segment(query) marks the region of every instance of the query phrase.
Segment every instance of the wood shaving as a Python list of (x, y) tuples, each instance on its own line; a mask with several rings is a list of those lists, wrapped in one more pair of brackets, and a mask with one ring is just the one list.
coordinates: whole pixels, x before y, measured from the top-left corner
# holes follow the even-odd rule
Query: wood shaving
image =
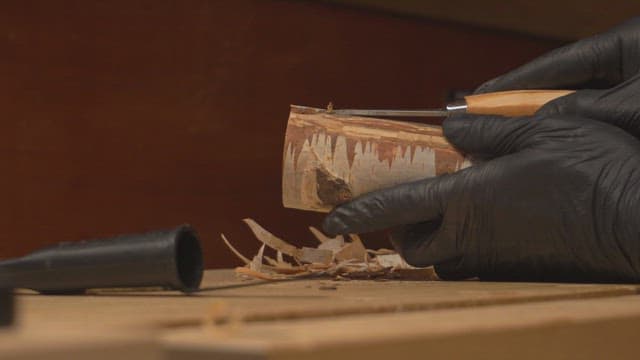
[(341, 235), (336, 236), (338, 237), (332, 238), (331, 238), (327, 236), (319, 230), (313, 226), (309, 226), (309, 230), (320, 243), (324, 243), (332, 240), (339, 241), (343, 243), (344, 243), (344, 237)]
[(308, 247), (304, 247), (297, 252), (296, 259), (303, 263), (312, 263), (329, 264), (333, 261), (334, 255), (333, 251), (325, 249), (313, 248)]
[(246, 264), (250, 264), (251, 262), (251, 260), (250, 260), (244, 256), (236, 249), (231, 244), (225, 236), (224, 234), (221, 234), (221, 237), (223, 241), (230, 250), (240, 259)]
[(333, 239), (329, 239), (318, 246), (318, 249), (323, 249), (332, 251), (334, 255), (339, 252), (344, 247), (345, 243), (343, 238), (335, 238)]
[(359, 236), (355, 235), (348, 235), (352, 241), (343, 246), (335, 255), (335, 258), (337, 262), (352, 260), (352, 259), (361, 262), (368, 262), (368, 257), (364, 246)]
[(270, 257), (265, 255), (264, 257), (263, 257), (266, 262), (270, 265), (275, 267), (279, 265), (278, 264), (277, 260), (274, 259)]
[(263, 267), (263, 256), (266, 245), (264, 243), (260, 248), (257, 255), (255, 256), (254, 257), (250, 264), (248, 264), (251, 270), (259, 272), (261, 272)]
[[(236, 268), (236, 273), (241, 276), (269, 281), (300, 278), (308, 276), (316, 276), (332, 278), (336, 280), (362, 279), (433, 280), (439, 280), (432, 267), (426, 268), (416, 268), (407, 264), (398, 253), (388, 249), (366, 249), (362, 241), (358, 235), (349, 235), (350, 241), (345, 241), (344, 237), (340, 236), (333, 238), (328, 237), (315, 228), (309, 227), (310, 231), (319, 243), (318, 248), (304, 247), (299, 248), (269, 232), (252, 219), (243, 219), (261, 244), (257, 254), (250, 260), (233, 247), (226, 237), (221, 234), (221, 238), (229, 249), (246, 265)], [(276, 251), (276, 260), (264, 254), (266, 247)], [(292, 257), (296, 264), (292, 264), (284, 260), (283, 254)]]
[(258, 224), (252, 219), (247, 218), (243, 220), (249, 227), (259, 241), (273, 249), (274, 249), (292, 257), (296, 257), (299, 249), (272, 234)]

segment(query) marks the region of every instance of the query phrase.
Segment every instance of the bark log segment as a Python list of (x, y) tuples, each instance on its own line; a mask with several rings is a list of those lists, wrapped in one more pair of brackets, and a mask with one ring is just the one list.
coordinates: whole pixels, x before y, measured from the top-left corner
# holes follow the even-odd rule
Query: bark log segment
[(414, 123), (362, 117), (338, 116), (322, 109), (292, 106), (286, 131), (283, 158), (283, 177), (282, 184), (284, 207), (323, 212), (327, 212), (337, 205), (365, 193), (399, 184), (455, 171), (468, 166), (468, 162), (443, 138), (441, 127)]

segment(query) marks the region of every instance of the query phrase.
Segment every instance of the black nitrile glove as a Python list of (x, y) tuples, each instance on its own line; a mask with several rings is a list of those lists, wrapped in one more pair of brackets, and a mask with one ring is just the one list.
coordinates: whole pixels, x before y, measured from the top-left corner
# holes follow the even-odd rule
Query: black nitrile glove
[(408, 263), (417, 266), (436, 265), (437, 274), (446, 279), (476, 277), (491, 280), (634, 282), (640, 279), (640, 141), (624, 131), (613, 126), (581, 117), (562, 116), (521, 118), (478, 117), (448, 118), (443, 124), (445, 135), (460, 150), (489, 160), (452, 174), (405, 184), (364, 195), (336, 208), (324, 221), (324, 230), (330, 234), (360, 233), (400, 226), (392, 235), (392, 242)]
[(577, 42), (551, 52), (498, 78), (489, 81), (477, 88), (476, 93), (523, 89), (575, 89), (579, 90), (574, 94), (560, 98), (544, 107), (538, 114), (571, 114), (603, 121), (622, 128), (640, 139), (640, 18), (636, 18), (609, 31)]

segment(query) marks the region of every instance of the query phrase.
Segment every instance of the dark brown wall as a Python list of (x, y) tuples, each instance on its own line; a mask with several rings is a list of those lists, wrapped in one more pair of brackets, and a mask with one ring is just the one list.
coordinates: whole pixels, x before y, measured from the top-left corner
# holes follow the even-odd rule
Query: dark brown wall
[(15, 256), (49, 243), (166, 227), (185, 222), (194, 224), (204, 240), (208, 267), (226, 267), (237, 263), (219, 241), (218, 234), (223, 231), (246, 253), (254, 253), (257, 245), (239, 220), (251, 216), (288, 240), (309, 241), (305, 226), (318, 223), (322, 215), (282, 209), (280, 197), (281, 146), (290, 103), (321, 106), (331, 100), (338, 106), (419, 107), (440, 105), (449, 90), (470, 88), (558, 44), (553, 42), (456, 25), (390, 16), (311, 2), (272, 1), (15, 1), (0, 2), (0, 161), (3, 171), (0, 180), (0, 257)]

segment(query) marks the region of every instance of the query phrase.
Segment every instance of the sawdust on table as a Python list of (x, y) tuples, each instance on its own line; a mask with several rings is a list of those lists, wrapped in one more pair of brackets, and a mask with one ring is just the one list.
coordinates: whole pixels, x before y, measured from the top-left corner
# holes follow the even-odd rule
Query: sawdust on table
[[(297, 247), (269, 232), (252, 219), (243, 220), (262, 244), (255, 256), (250, 259), (240, 253), (222, 233), (221, 238), (228, 248), (246, 265), (235, 269), (236, 273), (240, 276), (265, 280), (278, 280), (311, 277), (324, 277), (338, 279), (376, 279), (383, 280), (388, 279), (411, 280), (438, 280), (437, 275), (432, 267), (418, 268), (410, 266), (395, 251), (387, 249), (367, 249), (358, 235), (350, 234), (346, 240), (342, 235), (332, 238), (327, 236), (313, 226), (308, 228), (320, 244), (316, 247)], [(276, 251), (275, 259), (264, 254), (267, 247)], [(294, 261), (284, 260), (286, 255)]]

